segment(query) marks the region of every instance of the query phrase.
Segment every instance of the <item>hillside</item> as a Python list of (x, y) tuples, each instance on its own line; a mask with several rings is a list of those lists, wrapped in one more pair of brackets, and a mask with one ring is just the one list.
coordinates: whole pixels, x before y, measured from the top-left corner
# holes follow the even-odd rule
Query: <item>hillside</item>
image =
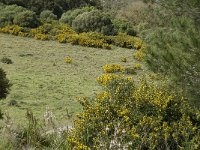
[(199, 59), (200, 53), (200, 0), (69, 0), (0, 0), (0, 150), (44, 150), (137, 150), (200, 150), (200, 63)]
[[(86, 96), (88, 97), (93, 95), (101, 89), (96, 80), (96, 79), (102, 72), (102, 66), (106, 64), (121, 64), (125, 66), (132, 66), (135, 61), (133, 58), (133, 51), (128, 49), (118, 48), (116, 47), (111, 50), (100, 49), (96, 48), (90, 48), (78, 46), (73, 46), (70, 44), (63, 44), (53, 41), (40, 41), (29, 38), (18, 37), (10, 35), (0, 34), (0, 58), (6, 57), (12, 60), (14, 64), (8, 64), (0, 63), (0, 66), (6, 71), (8, 78), (13, 85), (12, 85), (10, 93), (6, 99), (0, 101), (0, 108), (5, 111), (8, 111), (11, 117), (21, 121), (22, 120), (27, 108), (31, 109), (40, 119), (48, 106), (53, 112), (58, 120), (66, 117), (66, 110), (68, 110), (75, 113), (80, 112), (80, 106), (76, 100), (76, 96)], [(64, 59), (67, 55), (73, 58), (72, 63), (70, 64), (65, 63)], [(10, 102), (14, 100), (17, 101), (17, 106), (8, 106)], [(121, 62), (121, 57), (126, 57), (129, 61), (126, 63)]]

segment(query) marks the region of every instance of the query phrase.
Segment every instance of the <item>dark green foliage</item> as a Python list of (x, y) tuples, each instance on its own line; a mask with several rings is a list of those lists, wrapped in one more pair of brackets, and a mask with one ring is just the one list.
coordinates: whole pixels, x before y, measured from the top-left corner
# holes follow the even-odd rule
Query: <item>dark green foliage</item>
[(8, 104), (10, 106), (18, 106), (18, 102), (15, 100), (10, 100)]
[(0, 120), (3, 119), (3, 114), (0, 108)]
[(39, 24), (39, 22), (37, 18), (35, 13), (33, 11), (27, 10), (27, 9), (20, 6), (14, 5), (2, 5), (1, 3), (0, 7), (1, 11), (0, 12), (0, 27), (8, 25), (16, 24), (23, 27), (37, 27)]
[(20, 12), (20, 13), (15, 15), (13, 22), (13, 23), (22, 27), (32, 27), (30, 28), (36, 27), (40, 24), (38, 19), (37, 18), (35, 13), (31, 11), (27, 10), (27, 11)]
[(80, 7), (85, 6), (94, 6), (101, 7), (100, 2), (99, 0), (0, 0), (0, 2), (4, 3), (5, 4), (16, 4), (20, 6), (22, 6), (29, 9), (33, 11), (38, 15), (43, 11), (45, 10), (49, 10), (53, 11), (54, 14), (58, 16), (58, 18), (60, 18), (63, 12), (71, 9)]
[(59, 19), (60, 22), (70, 24), (68, 25), (72, 26), (72, 21), (79, 15), (85, 12), (88, 12), (96, 8), (92, 7), (82, 7), (84, 8), (73, 9), (75, 10), (70, 10), (65, 13), (63, 13), (60, 20)]
[(26, 9), (22, 7), (15, 5), (9, 5), (11, 6), (4, 5), (0, 5), (0, 11), (1, 9), (0, 14), (0, 27), (13, 24), (13, 20), (16, 15), (24, 11), (26, 11)]
[(125, 68), (124, 73), (127, 74), (137, 74), (136, 70), (134, 68), (128, 67), (130, 68)]
[[(146, 36), (146, 41), (149, 45), (147, 54), (146, 61), (151, 69), (155, 72), (160, 72), (166, 75), (170, 78), (171, 82), (170, 84), (175, 86), (189, 98), (191, 103), (196, 105), (198, 108), (200, 103), (199, 99), (200, 95), (199, 88), (200, 90), (200, 63), (199, 59), (200, 53), (199, 49), (200, 47), (200, 27), (198, 23), (200, 18), (197, 14), (200, 9), (200, 3), (198, 0), (186, 1), (183, 2), (179, 0), (176, 0), (176, 3), (168, 3), (172, 1), (168, 0), (166, 1), (161, 1), (161, 9), (167, 8), (166, 12), (168, 15), (172, 14), (171, 18), (162, 27), (158, 28), (152, 28), (152, 32)], [(161, 20), (164, 18), (159, 18), (159, 16), (155, 16)], [(180, 10), (177, 8), (182, 8)]]
[(45, 10), (41, 12), (40, 17), (41, 21), (44, 22), (50, 22), (54, 20), (57, 20), (57, 16), (53, 14), (53, 12), (49, 10)]
[(2, 64), (3, 63), (8, 64), (12, 64), (13, 62), (10, 58), (4, 57), (1, 59)]
[(117, 33), (114, 31), (114, 27), (109, 16), (106, 14), (98, 10), (94, 10), (92, 11), (83, 13), (83, 14), (78, 15), (72, 23), (72, 28), (78, 32), (91, 32), (89, 31), (96, 32), (100, 32), (105, 35), (112, 35)]
[(115, 19), (112, 21), (114, 26), (115, 30), (119, 32), (126, 33), (129, 35), (136, 36), (137, 33), (136, 32), (130, 22), (128, 22), (124, 20)]
[(8, 93), (9, 93), (9, 89), (10, 85), (8, 79), (6, 78), (6, 74), (3, 70), (3, 69), (0, 68), (0, 99), (5, 98)]

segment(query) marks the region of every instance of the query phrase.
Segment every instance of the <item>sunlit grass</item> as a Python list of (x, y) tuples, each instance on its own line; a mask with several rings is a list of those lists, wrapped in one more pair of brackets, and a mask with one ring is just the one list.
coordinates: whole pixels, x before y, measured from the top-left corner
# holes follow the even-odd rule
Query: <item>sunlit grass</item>
[[(111, 50), (98, 49), (94, 48), (89, 48), (78, 46), (73, 46), (69, 44), (60, 44), (54, 41), (40, 41), (29, 38), (25, 38), (8, 35), (0, 34), (0, 58), (7, 57), (13, 61), (13, 64), (8, 64), (0, 63), (0, 65), (6, 72), (8, 77), (12, 84), (11, 91), (7, 98), (0, 101), (0, 107), (4, 112), (7, 111), (17, 122), (22, 123), (27, 108), (31, 109), (35, 115), (42, 119), (43, 112), (45, 112), (46, 107), (49, 107), (54, 113), (58, 120), (66, 120), (67, 116), (66, 110), (75, 114), (81, 111), (81, 107), (76, 100), (76, 96), (92, 96), (101, 89), (96, 80), (96, 79), (102, 72), (102, 66), (106, 64), (121, 64), (127, 66), (131, 66), (135, 61), (132, 55), (133, 51), (128, 49), (114, 48)], [(8, 106), (10, 100), (16, 100), (19, 106)], [(69, 57), (73, 58), (72, 63), (66, 63), (64, 60), (65, 57)], [(125, 63), (121, 61), (121, 57), (126, 57), (128, 61)]]

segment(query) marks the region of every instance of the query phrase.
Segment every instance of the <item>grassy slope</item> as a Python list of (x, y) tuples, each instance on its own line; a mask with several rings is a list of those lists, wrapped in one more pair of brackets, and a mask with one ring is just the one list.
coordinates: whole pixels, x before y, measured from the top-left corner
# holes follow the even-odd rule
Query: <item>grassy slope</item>
[[(0, 63), (0, 65), (6, 72), (9, 79), (13, 85), (10, 93), (6, 99), (0, 101), (0, 106), (4, 111), (7, 110), (11, 116), (18, 122), (22, 122), (26, 111), (26, 107), (32, 109), (37, 116), (42, 117), (42, 116), (48, 106), (53, 111), (56, 117), (59, 120), (66, 117), (66, 108), (71, 112), (77, 113), (81, 110), (79, 105), (75, 100), (77, 96), (92, 96), (102, 88), (98, 86), (96, 79), (102, 72), (102, 66), (108, 63), (113, 63), (122, 64), (126, 66), (131, 66), (134, 62), (132, 55), (132, 51), (127, 49), (115, 48), (112, 50), (97, 49), (77, 46), (73, 46), (69, 44), (60, 44), (54, 41), (40, 41), (28, 38), (17, 37), (10, 35), (0, 34), (0, 59), (5, 56), (12, 59), (14, 63), (9, 65), (7, 64)], [(72, 64), (67, 64), (63, 61), (65, 56), (70, 56), (74, 59)], [(12, 106), (8, 106), (9, 100), (16, 100), (20, 107)], [(120, 58), (124, 56), (128, 58), (128, 62), (124, 63), (120, 62)]]

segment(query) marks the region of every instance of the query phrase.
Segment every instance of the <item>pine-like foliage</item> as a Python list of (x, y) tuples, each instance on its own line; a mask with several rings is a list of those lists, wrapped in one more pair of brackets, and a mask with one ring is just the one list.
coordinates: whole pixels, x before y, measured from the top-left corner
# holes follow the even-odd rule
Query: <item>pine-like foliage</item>
[(7, 97), (6, 96), (9, 92), (9, 88), (10, 86), (9, 81), (6, 77), (6, 73), (3, 71), (4, 70), (0, 68), (0, 99), (3, 98)]
[[(169, 20), (162, 26), (158, 28), (153, 28), (152, 32), (146, 36), (146, 41), (149, 45), (148, 52), (146, 59), (147, 63), (152, 70), (156, 72), (160, 72), (168, 76), (171, 80), (170, 84), (177, 87), (180, 90), (190, 99), (191, 103), (196, 105), (200, 104), (199, 98), (200, 94), (199, 90), (200, 88), (200, 64), (199, 60), (200, 52), (200, 28), (199, 24), (200, 18), (197, 14), (199, 13), (200, 9), (200, 1), (196, 0), (180, 2), (180, 0), (177, 0), (173, 2), (170, 0), (165, 1), (159, 1), (160, 9), (163, 9), (166, 13), (167, 16), (171, 16)], [(158, 15), (159, 20), (163, 20), (161, 16)]]

